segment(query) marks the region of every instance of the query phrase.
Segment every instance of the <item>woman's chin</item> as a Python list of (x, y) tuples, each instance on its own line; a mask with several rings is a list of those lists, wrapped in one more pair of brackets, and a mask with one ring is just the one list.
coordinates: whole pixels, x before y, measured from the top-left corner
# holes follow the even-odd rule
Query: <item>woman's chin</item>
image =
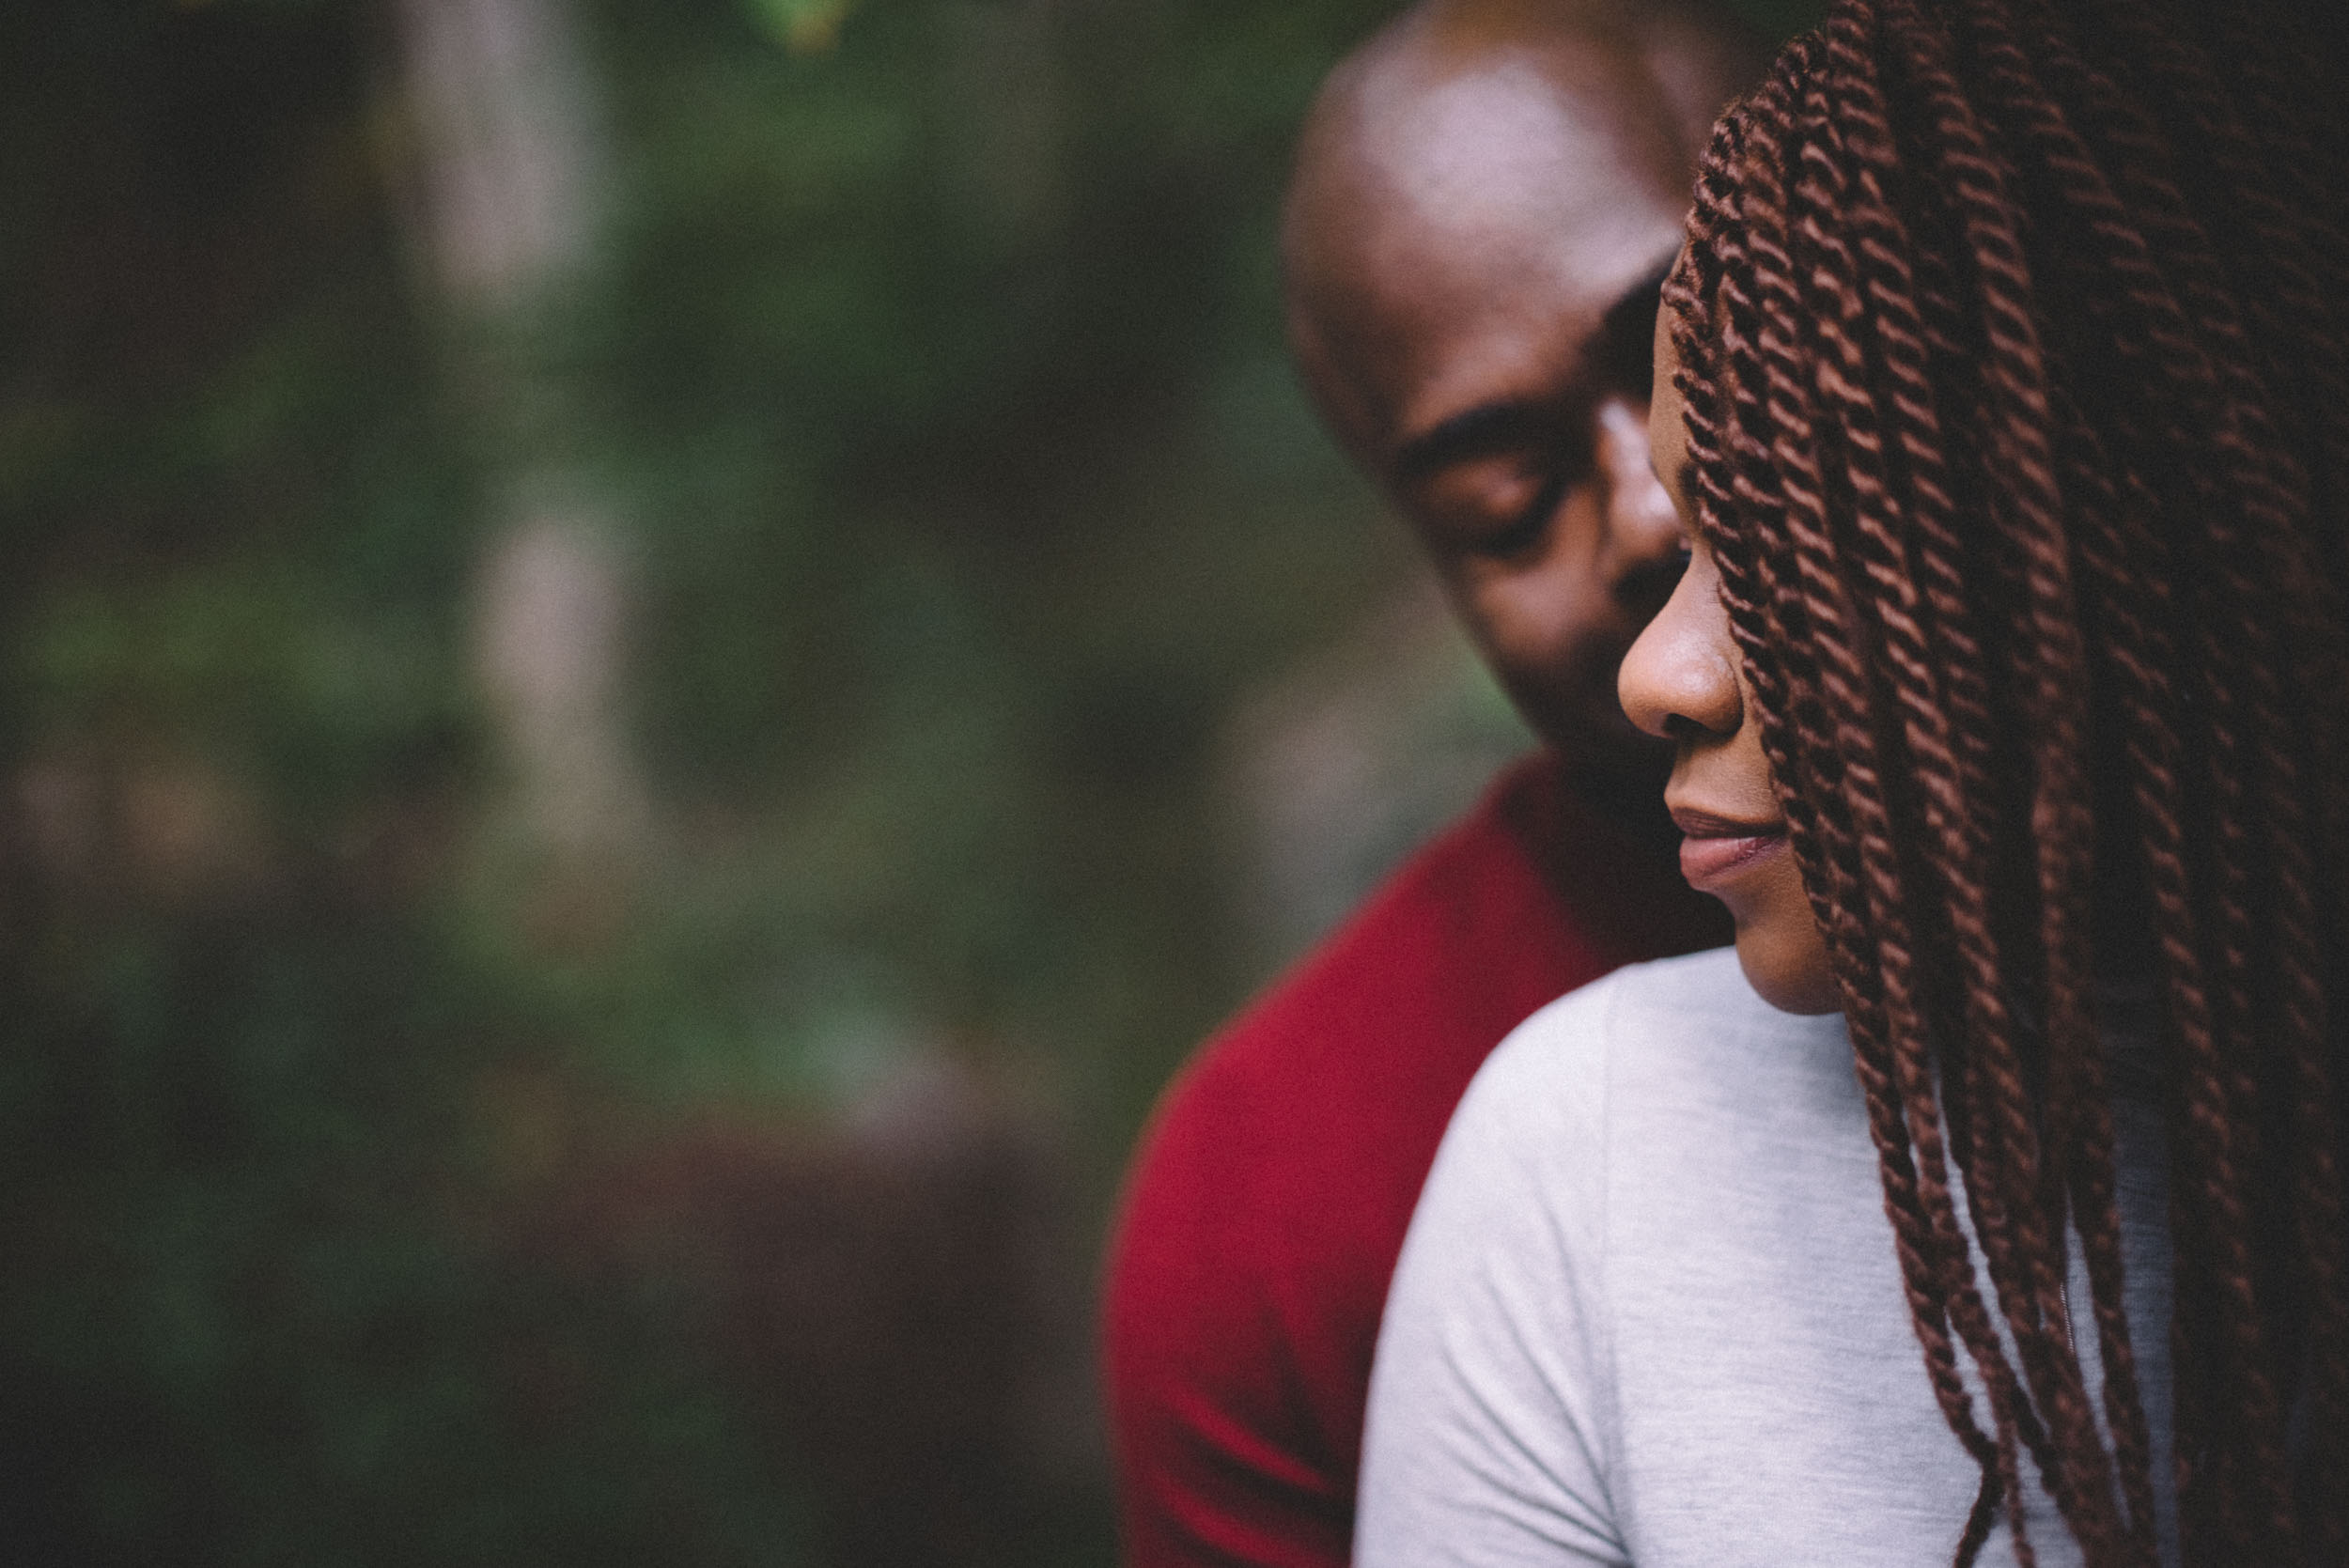
[(1735, 940), (1741, 969), (1755, 992), (1773, 1008), (1796, 1015), (1822, 1015), (1842, 1011), (1842, 1000), (1825, 943), (1804, 909), (1799, 930), (1777, 930), (1778, 923), (1740, 922)]

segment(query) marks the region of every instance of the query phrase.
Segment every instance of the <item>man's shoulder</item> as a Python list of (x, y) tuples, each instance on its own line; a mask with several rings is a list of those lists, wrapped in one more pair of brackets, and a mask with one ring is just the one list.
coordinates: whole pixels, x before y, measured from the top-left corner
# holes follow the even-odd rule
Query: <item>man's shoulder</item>
[[(1112, 1409), (1131, 1486), (1218, 1495), (1237, 1477), (1329, 1527), (1342, 1553), (1371, 1346), (1394, 1256), (1451, 1108), (1490, 1048), (1527, 1013), (1593, 974), (1605, 960), (1582, 949), (1536, 858), (1542, 847), (1505, 809), (1532, 770), (1523, 767), (1500, 780), (1481, 805), (1411, 857), (1344, 924), (1196, 1052), (1163, 1095), (1132, 1165), (1110, 1259), (1104, 1326)], [(1174, 1507), (1166, 1498), (1136, 1496), (1129, 1509)]]
[(1221, 1336), (1274, 1336), (1267, 1355), (1294, 1356), (1299, 1335), (1369, 1336), (1409, 1211), (1452, 1108), (1488, 1052), (1526, 1014), (1596, 973), (1600, 962), (1578, 947), (1527, 846), (1498, 807), (1524, 773), (1504, 776), (1480, 806), (1401, 865), (1355, 914), (1195, 1052), (1160, 1097), (1129, 1172), (1111, 1264), (1112, 1318), (1129, 1296), (1147, 1296), (1153, 1313), (1208, 1314)]
[(1351, 914), (1272, 982), (1201, 1049), (1190, 1075), (1269, 1059), (1284, 1062), (1315, 1048), (1357, 1062), (1360, 1046), (1345, 1039), (1353, 1028), (1389, 1024), (1381, 1034), (1397, 1035), (1408, 1025), (1412, 1050), (1436, 1048), (1435, 1035), (1483, 1034), (1478, 1056), (1529, 1011), (1610, 967), (1586, 935), (1552, 873), (1558, 846), (1529, 832), (1516, 802), (1533, 789), (1554, 786), (1553, 774), (1532, 759), (1503, 775), (1474, 808), (1412, 854), (1375, 888)]

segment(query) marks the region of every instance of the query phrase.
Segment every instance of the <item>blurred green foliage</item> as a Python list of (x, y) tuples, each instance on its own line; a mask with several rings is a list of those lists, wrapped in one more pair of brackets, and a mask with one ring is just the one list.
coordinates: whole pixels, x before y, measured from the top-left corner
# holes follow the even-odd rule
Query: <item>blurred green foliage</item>
[[(399, 39), (415, 8), (352, 0), (24, 0), (0, 19), (0, 978), (8, 1000), (0, 1095), (0, 1541), (14, 1560), (203, 1563), (834, 1562), (918, 1560), (900, 1538), (858, 1534), (792, 1389), (908, 1357), (786, 1345), (739, 1325), (742, 1219), (646, 1251), (607, 1215), (656, 1169), (700, 1194), (705, 1154), (663, 1154), (713, 1120), (801, 1157), (717, 1155), (725, 1192), (832, 1191), (849, 1219), (893, 1212), (825, 1129), (895, 1068), (941, 1048), (1043, 1116), (1072, 1226), (1093, 1224), (1132, 1129), (1174, 1061), (1256, 979), (1223, 931), (1210, 785), (1217, 733), (1247, 683), (1330, 637), (1392, 582), (1403, 547), (1316, 431), (1282, 359), (1271, 241), (1287, 141), (1320, 73), (1389, 8), (1365, 0), (551, 0), (582, 40), (602, 200), (591, 264), (526, 309), (489, 315), (450, 302), (416, 217), (427, 158)], [(645, 843), (612, 864), (564, 868), (509, 839), (510, 780), (473, 663), (479, 572), (517, 482), (549, 475), (592, 501), (631, 588), (624, 710), (654, 808)], [(1006, 1472), (940, 1561), (1100, 1561), (1108, 1546), (1097, 1461)], [(986, 1304), (954, 1285), (914, 1315), (959, 1356), (1018, 1359), (1017, 1330), (957, 1345)], [(822, 1397), (881, 1425), (922, 1421), (855, 1382)], [(1028, 1198), (1003, 1203), (949, 1230), (985, 1236)]]

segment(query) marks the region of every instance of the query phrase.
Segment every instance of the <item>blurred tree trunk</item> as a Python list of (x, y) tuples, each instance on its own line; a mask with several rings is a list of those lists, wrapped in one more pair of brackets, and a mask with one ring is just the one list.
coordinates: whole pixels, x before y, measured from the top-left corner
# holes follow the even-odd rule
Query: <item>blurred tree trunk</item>
[(474, 667), (507, 773), (506, 835), (535, 873), (523, 891), (538, 936), (589, 939), (609, 927), (614, 893), (644, 848), (650, 808), (619, 717), (628, 595), (627, 574), (585, 454), (594, 450), (572, 376), (557, 365), (552, 341), (594, 277), (600, 224), (602, 158), (590, 80), (567, 0), (397, 0), (403, 87), (413, 133), (408, 215), (415, 256), (447, 318), (450, 373), (481, 443), (494, 513), (475, 587)]

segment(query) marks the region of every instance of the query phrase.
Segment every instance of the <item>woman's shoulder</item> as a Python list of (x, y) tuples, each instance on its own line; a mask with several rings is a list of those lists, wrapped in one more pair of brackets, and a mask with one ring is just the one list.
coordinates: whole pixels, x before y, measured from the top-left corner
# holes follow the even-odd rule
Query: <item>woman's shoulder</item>
[(1652, 1054), (1707, 1053), (1727, 1040), (1779, 1033), (1803, 1034), (1817, 1032), (1819, 1020), (1781, 1014), (1761, 999), (1745, 979), (1733, 947), (1626, 966), (1542, 1007), (1513, 1031), (1486, 1060), (1484, 1075), (1519, 1091), (1551, 1080), (1570, 1081), (1604, 1068), (1610, 1058), (1626, 1051)]
[(1359, 1540), (1364, 1562), (1557, 1560), (1560, 1544), (1572, 1544), (1579, 1561), (1626, 1561), (1607, 1489), (1618, 1445), (1610, 1254), (1621, 1126), (1643, 1121), (1656, 1063), (1689, 1057), (1688, 1040), (1766, 1027), (1767, 1009), (1746, 985), (1731, 950), (1629, 967), (1572, 993), (1530, 1017), (1488, 1059), (1455, 1115), (1411, 1224), (1385, 1313), (1373, 1381)]
[(1649, 1113), (1735, 1115), (1758, 1096), (1779, 1101), (1801, 1082), (1816, 1086), (1797, 1099), (1844, 1098), (1850, 1080), (1848, 1043), (1839, 1017), (1783, 1014), (1762, 1000), (1747, 983), (1732, 947), (1625, 967), (1562, 998), (1532, 1015), (1495, 1048), (1460, 1104), (1446, 1141), (1494, 1152), (1512, 1149), (1572, 1158), (1604, 1146), (1609, 1121)]

